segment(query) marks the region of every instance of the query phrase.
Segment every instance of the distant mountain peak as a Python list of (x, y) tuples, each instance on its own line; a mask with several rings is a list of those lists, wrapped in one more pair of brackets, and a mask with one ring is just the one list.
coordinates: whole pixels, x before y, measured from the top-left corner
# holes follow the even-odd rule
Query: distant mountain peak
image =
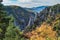
[(39, 7), (27, 8), (25, 8), (26, 10), (38, 13), (47, 7), (48, 6), (39, 6)]

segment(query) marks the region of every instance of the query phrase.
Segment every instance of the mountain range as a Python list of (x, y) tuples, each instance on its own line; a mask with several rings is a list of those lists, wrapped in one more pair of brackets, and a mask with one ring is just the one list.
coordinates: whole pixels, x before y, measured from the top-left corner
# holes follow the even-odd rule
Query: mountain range
[[(58, 10), (58, 13), (60, 12), (60, 4), (54, 5), (54, 6), (39, 6), (39, 7), (33, 7), (33, 8), (23, 8), (18, 6), (5, 6), (5, 11), (7, 11), (8, 13), (7, 15), (13, 15), (13, 17), (15, 18), (14, 23), (16, 27), (18, 25), (20, 27), (21, 30), (24, 30), (27, 26), (32, 26), (33, 25), (36, 24), (36, 25), (39, 25), (41, 21), (42, 22), (42, 21), (45, 21), (47, 18), (48, 15), (55, 16), (55, 14), (57, 13), (57, 10)], [(57, 6), (57, 7), (56, 6)], [(57, 8), (58, 8), (58, 9)], [(57, 9), (57, 10), (56, 9)]]
[(38, 13), (48, 7), (46, 6), (38, 6), (40, 7), (35, 7), (29, 8), (25, 8), (26, 10), (36, 13), (34, 12)]

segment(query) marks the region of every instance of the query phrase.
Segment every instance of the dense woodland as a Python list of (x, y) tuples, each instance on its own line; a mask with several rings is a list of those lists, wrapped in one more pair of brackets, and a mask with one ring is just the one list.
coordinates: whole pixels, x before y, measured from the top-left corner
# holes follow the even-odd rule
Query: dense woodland
[[(14, 25), (14, 20), (16, 19), (12, 16), (14, 15), (8, 15), (10, 16), (6, 15), (9, 13), (5, 10), (4, 11), (5, 7), (0, 1), (0, 40), (60, 40), (60, 4), (59, 4), (49, 7), (41, 12), (39, 13), (42, 15), (44, 15), (44, 19), (39, 18), (42, 16), (38, 15), (37, 18), (32, 26), (29, 27), (29, 25), (25, 30), (21, 31), (21, 29), (19, 27)], [(46, 13), (46, 11), (47, 11), (47, 12)], [(40, 22), (40, 20), (41, 20), (41, 21)]]

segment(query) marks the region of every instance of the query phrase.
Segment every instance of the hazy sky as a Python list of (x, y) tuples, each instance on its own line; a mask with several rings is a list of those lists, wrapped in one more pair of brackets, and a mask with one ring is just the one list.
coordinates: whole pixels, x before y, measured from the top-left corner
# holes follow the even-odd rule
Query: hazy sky
[(60, 0), (3, 0), (3, 4), (6, 5), (17, 5), (23, 7), (34, 7), (41, 6), (50, 5), (48, 6), (53, 5), (54, 5), (58, 3), (60, 4)]

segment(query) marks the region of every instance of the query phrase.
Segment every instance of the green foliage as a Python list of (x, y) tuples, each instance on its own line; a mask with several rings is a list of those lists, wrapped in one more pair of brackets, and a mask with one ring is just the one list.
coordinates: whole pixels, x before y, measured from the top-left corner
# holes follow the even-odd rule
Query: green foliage
[(23, 34), (22, 33), (22, 31), (20, 31), (19, 27), (18, 29), (18, 25), (17, 27), (15, 26), (14, 25), (13, 21), (14, 23), (14, 18), (11, 14), (11, 16), (7, 16), (10, 18), (12, 19), (10, 19), (8, 24), (9, 24), (7, 28), (6, 27), (5, 38), (2, 40), (20, 40), (25, 38), (20, 36)]
[(46, 40), (51, 40), (51, 38), (46, 38)]
[(0, 27), (0, 32), (1, 34), (2, 30)]
[(48, 23), (52, 22), (50, 21), (52, 20), (48, 18), (46, 21)]
[(24, 40), (24, 37), (21, 37), (22, 33), (18, 27), (14, 26), (13, 21), (13, 17), (11, 15), (11, 20), (9, 21), (9, 25), (6, 30), (5, 37), (3, 40), (22, 40), (20, 39)]
[(60, 4), (56, 4), (58, 5), (51, 6), (52, 11), (55, 11), (56, 15), (58, 13), (60, 13), (59, 9), (60, 11)]
[(21, 30), (17, 27), (13, 25), (15, 24), (13, 23), (14, 21), (14, 17), (12, 15), (8, 16), (7, 17), (7, 13), (4, 9), (4, 7), (0, 2), (0, 40), (24, 40), (24, 37), (22, 37), (22, 33), (24, 32), (20, 31)]
[(60, 33), (59, 29), (60, 31), (60, 21), (58, 22), (54, 25), (54, 30), (56, 30), (58, 34), (60, 34), (59, 31)]
[(4, 7), (0, 2), (0, 30), (1, 28), (0, 32), (1, 31), (0, 35), (0, 39), (2, 40), (5, 36), (5, 34), (7, 27), (8, 27), (10, 18), (5, 14), (8, 12), (4, 11)]
[[(4, 40), (20, 40), (25, 38), (21, 37), (19, 33), (18, 32), (21, 32), (17, 29), (19, 28), (10, 27), (12, 28), (8, 27), (7, 32), (6, 32)], [(18, 30), (18, 31), (17, 33), (16, 30)]]

